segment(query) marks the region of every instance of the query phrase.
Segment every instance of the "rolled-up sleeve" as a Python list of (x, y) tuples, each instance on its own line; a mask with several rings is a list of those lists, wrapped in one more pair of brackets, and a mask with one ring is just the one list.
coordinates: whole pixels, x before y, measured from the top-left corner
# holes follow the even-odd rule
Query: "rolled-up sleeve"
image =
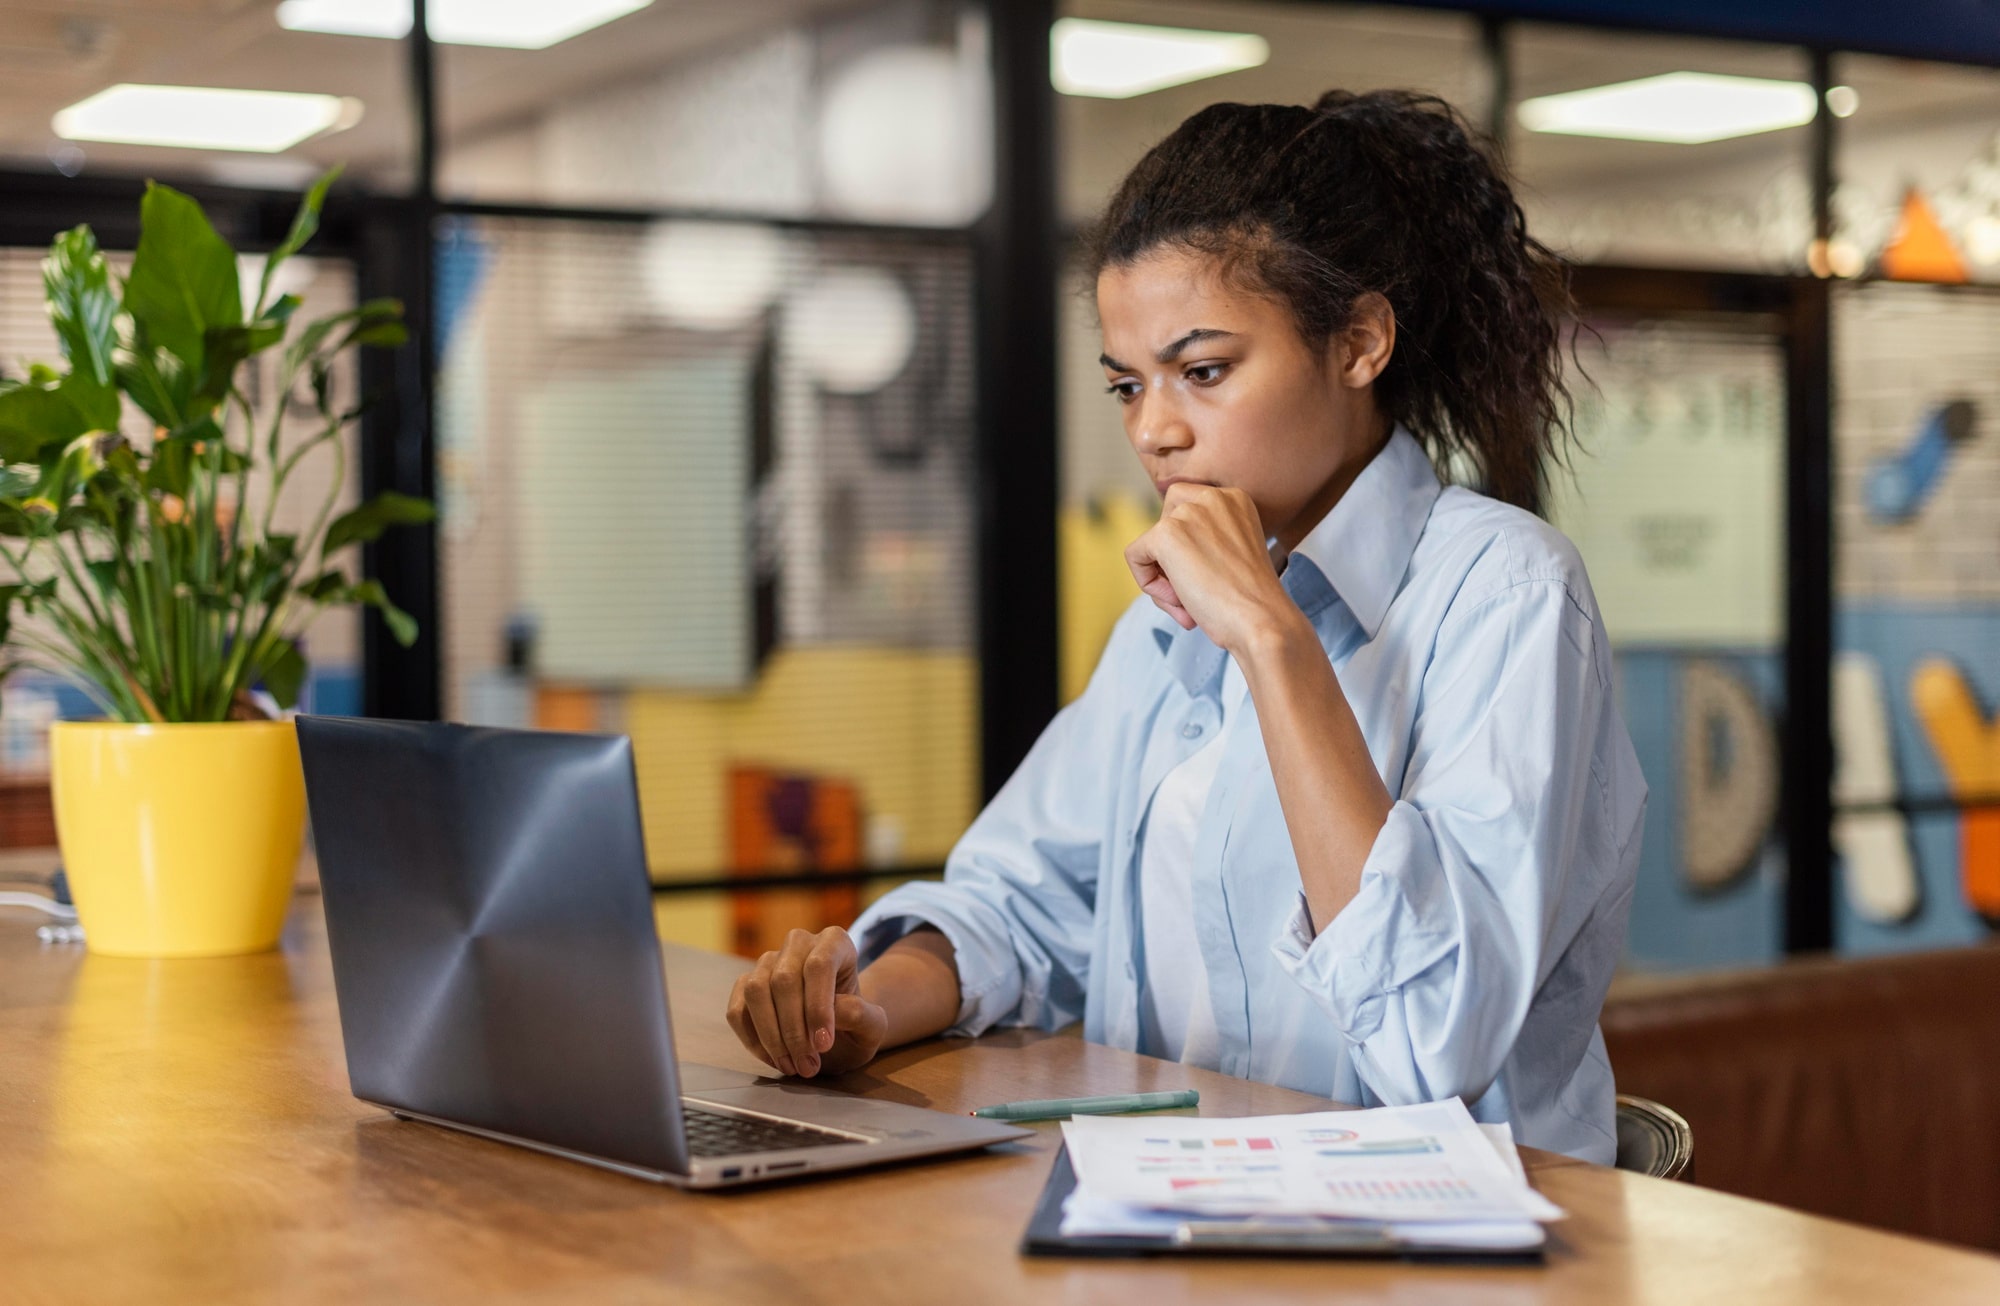
[(1120, 621), (1084, 693), (1055, 716), (1020, 766), (949, 854), (943, 882), (910, 882), (893, 889), (861, 915), (851, 928), (864, 965), (920, 924), (936, 927), (953, 945), (961, 992), (961, 1006), (949, 1034), (974, 1035), (1001, 1024), (1058, 1028), (1082, 1016), (1089, 970), (1101, 845), (1121, 756), (1120, 694), (1131, 682), (1130, 665), (1145, 626), (1136, 607)]
[(1585, 882), (1616, 874), (1617, 866), (1592, 866), (1595, 828), (1610, 819), (1598, 752), (1612, 694), (1606, 650), (1599, 647), (1599, 627), (1557, 578), (1518, 582), (1444, 622), (1422, 686), (1411, 750), (1399, 794), (1363, 866), (1357, 894), (1316, 937), (1303, 895), (1272, 946), (1285, 970), (1312, 994), (1348, 1043), (1360, 1079), (1385, 1102), (1403, 1104), (1458, 1096), (1475, 1101), (1500, 1073), (1548, 968), (1568, 945), (1564, 895), (1594, 892)]

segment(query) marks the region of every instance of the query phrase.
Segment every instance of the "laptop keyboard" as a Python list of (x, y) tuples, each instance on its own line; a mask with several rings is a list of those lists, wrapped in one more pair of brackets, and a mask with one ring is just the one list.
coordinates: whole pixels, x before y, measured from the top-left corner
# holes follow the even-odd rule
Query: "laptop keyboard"
[(698, 1158), (837, 1145), (861, 1141), (850, 1135), (803, 1125), (740, 1117), (709, 1111), (683, 1101), (684, 1124), (690, 1155)]

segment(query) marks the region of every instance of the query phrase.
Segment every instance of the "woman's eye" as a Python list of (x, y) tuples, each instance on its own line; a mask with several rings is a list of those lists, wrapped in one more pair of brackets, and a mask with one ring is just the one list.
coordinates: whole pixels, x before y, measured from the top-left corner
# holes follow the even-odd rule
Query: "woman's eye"
[(1199, 385), (1213, 385), (1221, 379), (1227, 367), (1226, 363), (1209, 363), (1196, 365), (1187, 369), (1185, 374), (1189, 380)]
[(1129, 403), (1136, 398), (1138, 391), (1138, 383), (1131, 381), (1113, 382), (1106, 391), (1117, 398), (1120, 403)]

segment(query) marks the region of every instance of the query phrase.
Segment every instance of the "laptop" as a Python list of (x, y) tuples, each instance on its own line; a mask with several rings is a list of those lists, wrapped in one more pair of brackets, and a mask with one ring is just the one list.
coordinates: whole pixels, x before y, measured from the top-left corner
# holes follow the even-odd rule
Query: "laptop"
[(653, 1181), (703, 1190), (981, 1148), (1030, 1134), (1017, 1126), (858, 1097), (804, 1081), (677, 1062), (629, 742), (621, 737), (309, 716), (297, 720), (349, 1078), (355, 1096), (396, 1115), (535, 1149)]

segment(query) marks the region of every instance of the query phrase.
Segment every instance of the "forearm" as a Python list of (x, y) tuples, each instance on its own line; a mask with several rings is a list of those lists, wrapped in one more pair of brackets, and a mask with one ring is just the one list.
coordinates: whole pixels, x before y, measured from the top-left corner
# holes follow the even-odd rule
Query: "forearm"
[(936, 1035), (955, 1022), (961, 1001), (954, 947), (942, 932), (927, 926), (916, 929), (893, 944), (857, 976), (862, 998), (883, 1008), (888, 1024), (882, 1047), (892, 1047)]
[(1358, 892), (1362, 869), (1393, 805), (1352, 710), (1316, 634), (1303, 615), (1293, 611), (1265, 627), (1236, 653), (1258, 712), (1263, 739), (1316, 933), (1323, 930)]

